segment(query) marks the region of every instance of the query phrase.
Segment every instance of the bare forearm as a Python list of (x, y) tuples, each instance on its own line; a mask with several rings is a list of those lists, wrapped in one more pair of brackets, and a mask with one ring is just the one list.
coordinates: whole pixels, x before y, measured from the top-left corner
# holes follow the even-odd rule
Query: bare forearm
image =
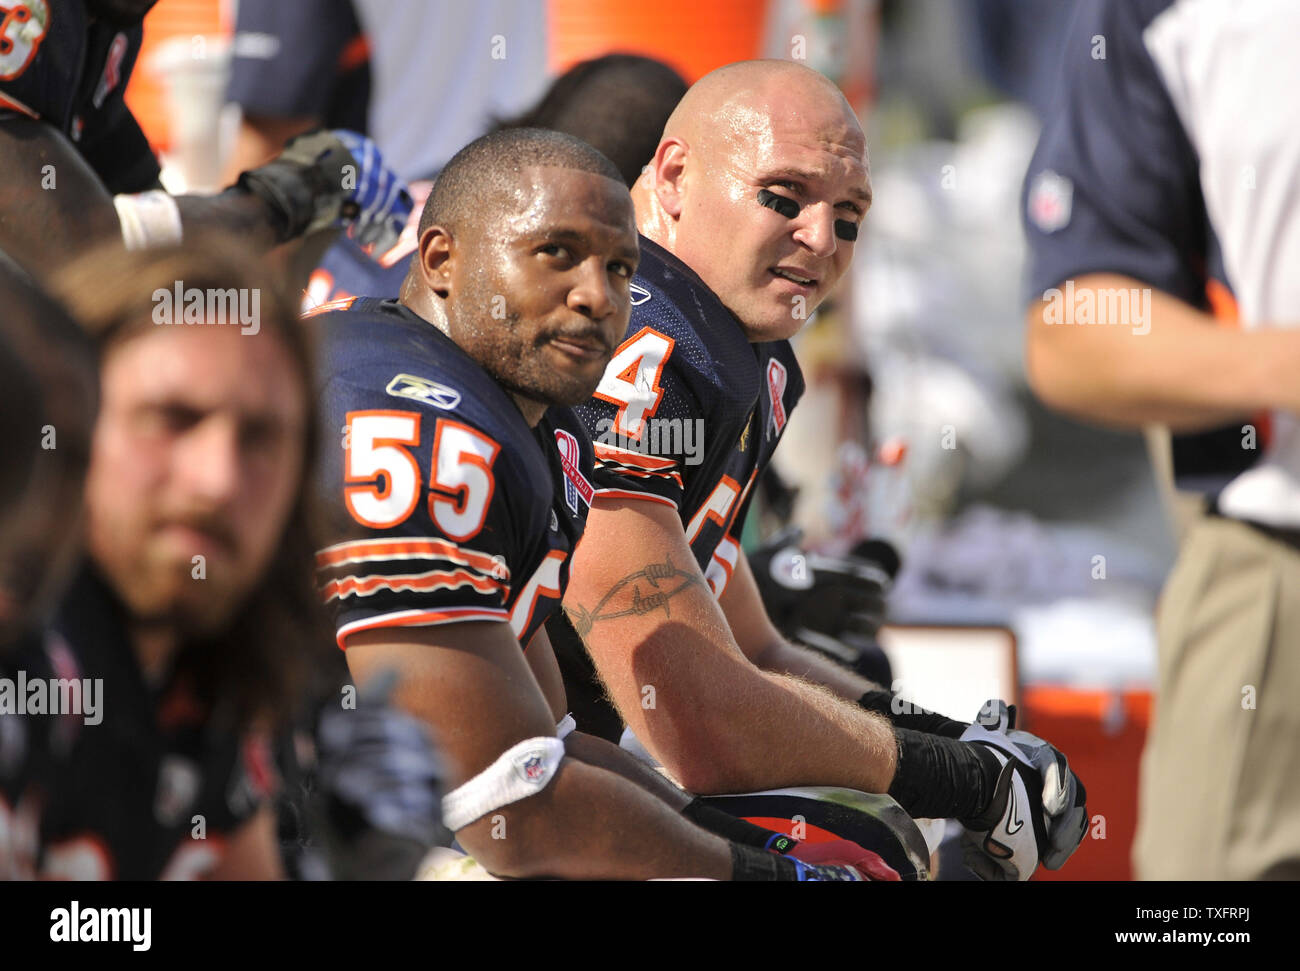
[(1263, 409), (1296, 410), (1300, 402), (1293, 375), (1300, 358), (1300, 330), (1265, 329), (1245, 332), (1220, 326), (1210, 317), (1175, 298), (1129, 278), (1097, 274), (1075, 280), (1076, 304), (1085, 292), (1124, 290), (1150, 293), (1149, 321), (1133, 311), (1125, 320), (1107, 321), (1106, 300), (1093, 300), (1095, 324), (1048, 323), (1050, 304), (1040, 301), (1027, 315), (1027, 368), (1030, 385), (1045, 403), (1062, 411), (1105, 424), (1133, 428), (1150, 423), (1165, 423), (1177, 430), (1196, 430), (1220, 425)]
[(731, 878), (731, 853), (727, 842), (689, 823), (668, 805), (617, 774), (567, 758), (553, 782), (543, 792), (484, 817), (457, 833), (460, 843), (493, 874), (517, 878), (642, 879), (677, 877)]
[(273, 218), (270, 208), (263, 200), (253, 194), (236, 189), (228, 189), (216, 195), (187, 195), (175, 197), (181, 215), (183, 229), (186, 235), (205, 232), (220, 232), (237, 236), (253, 249), (267, 250), (276, 245)]
[(885, 720), (833, 694), (828, 688), (785, 674), (760, 671), (749, 704), (738, 704), (709, 719), (716, 732), (725, 723), (729, 728), (727, 757), (718, 759), (719, 766), (710, 779), (709, 793), (752, 791), (794, 785), (835, 785), (876, 793), (888, 792), (894, 774), (897, 752), (893, 730)]
[(630, 671), (610, 674), (608, 684), (631, 729), (687, 790), (699, 794), (753, 791), (791, 785), (838, 785), (874, 792), (886, 792), (893, 776), (896, 751), (892, 730), (883, 719), (835, 696), (826, 688), (783, 674), (760, 671), (738, 651), (718, 647), (675, 628), (648, 638), (630, 652)]
[(817, 652), (777, 637), (768, 646), (756, 662), (763, 670), (787, 674), (808, 680), (828, 688), (841, 698), (856, 702), (865, 692), (881, 687)]
[(566, 754), (571, 757), (587, 764), (597, 766), (621, 776), (651, 793), (679, 812), (690, 802), (692, 797), (632, 754), (604, 739), (574, 730), (565, 740)]

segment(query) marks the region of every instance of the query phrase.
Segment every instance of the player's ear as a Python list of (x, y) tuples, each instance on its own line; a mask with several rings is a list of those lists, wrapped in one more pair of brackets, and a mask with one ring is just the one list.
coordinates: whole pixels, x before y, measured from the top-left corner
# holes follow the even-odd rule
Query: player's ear
[(670, 218), (677, 219), (683, 210), (682, 192), (684, 185), (685, 164), (688, 153), (688, 145), (674, 135), (662, 140), (651, 163), (654, 193), (661, 207)]
[(428, 288), (442, 298), (446, 298), (450, 291), (451, 273), (455, 258), (455, 249), (454, 240), (449, 231), (443, 227), (434, 225), (428, 228), (421, 234), (418, 243), (419, 263), (422, 279)]

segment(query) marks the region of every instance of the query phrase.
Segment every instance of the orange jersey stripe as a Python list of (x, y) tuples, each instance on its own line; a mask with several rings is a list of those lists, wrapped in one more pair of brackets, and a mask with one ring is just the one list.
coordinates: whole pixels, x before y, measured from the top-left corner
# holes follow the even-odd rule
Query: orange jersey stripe
[(466, 570), (432, 571), (423, 574), (390, 576), (376, 575), (363, 577), (351, 576), (329, 581), (320, 590), (324, 602), (349, 596), (369, 596), (381, 591), (402, 592), (429, 592), (440, 589), (454, 589), (466, 585), (483, 594), (501, 593), (506, 596), (509, 588), (496, 581), (484, 578)]
[(651, 501), (661, 503), (677, 509), (679, 504), (670, 499), (651, 493), (614, 489), (597, 489), (595, 494), (597, 498), (621, 498)]
[(476, 569), (499, 580), (506, 581), (510, 580), (510, 571), (501, 559), (482, 552), (462, 547), (443, 539), (430, 538), (426, 539), (361, 540), (345, 542), (328, 547), (314, 554), (317, 570), (344, 564), (393, 559), (438, 558)]
[(353, 296), (332, 300), (305, 311), (300, 314), (300, 319), (307, 319), (328, 312), (348, 309), (357, 298)]
[(355, 633), (377, 629), (426, 626), (435, 626), (440, 624), (467, 621), (509, 621), (505, 610), (478, 608), (453, 608), (439, 611), (425, 611), (415, 610), (401, 611), (347, 624), (340, 628), (336, 636), (336, 642), (340, 649), (346, 649), (346, 638)]
[(683, 485), (680, 473), (676, 472), (661, 472), (639, 471), (625, 468), (623, 469), (605, 469), (611, 473), (626, 477), (645, 478), (651, 478), (651, 477), (675, 481), (677, 485), (682, 486)]
[(671, 459), (666, 459), (632, 450), (597, 442), (592, 442), (596, 458), (650, 471), (668, 469), (676, 467), (679, 463)]

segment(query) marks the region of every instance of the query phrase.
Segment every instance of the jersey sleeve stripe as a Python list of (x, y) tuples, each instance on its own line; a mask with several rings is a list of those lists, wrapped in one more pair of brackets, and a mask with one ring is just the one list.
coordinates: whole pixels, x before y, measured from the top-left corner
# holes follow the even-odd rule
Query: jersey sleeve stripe
[(678, 509), (678, 503), (669, 498), (650, 493), (607, 488), (595, 490), (595, 496), (601, 498), (622, 498), (652, 501), (668, 505), (674, 509)]
[(510, 581), (510, 571), (502, 558), (459, 546), (446, 540), (437, 538), (413, 538), (405, 539), (362, 540), (339, 543), (318, 551), (314, 557), (317, 570), (348, 564), (392, 560), (436, 558), (476, 570), (497, 580)]
[(322, 600), (326, 602), (351, 596), (364, 597), (381, 592), (409, 592), (424, 593), (467, 586), (482, 594), (499, 594), (504, 598), (508, 596), (509, 588), (502, 583), (476, 575), (466, 570), (449, 571), (430, 571), (422, 574), (349, 576), (327, 582), (321, 589)]
[(336, 641), (340, 649), (346, 650), (346, 639), (353, 634), (375, 629), (432, 626), (448, 623), (475, 621), (509, 622), (509, 614), (503, 609), (471, 608), (454, 608), (441, 610), (404, 610), (354, 621), (340, 627), (336, 636)]
[(17, 99), (5, 94), (0, 93), (0, 110), (9, 110), (18, 112), (32, 119), (40, 119), (39, 113), (32, 109), (22, 102)]
[(681, 487), (682, 479), (680, 472), (675, 471), (659, 472), (644, 471), (612, 467), (608, 465), (601, 465), (602, 470), (617, 475), (633, 478), (656, 478), (674, 481)]
[(664, 470), (676, 467), (679, 463), (672, 459), (668, 459), (598, 442), (592, 442), (596, 459), (649, 471)]
[(300, 313), (300, 319), (307, 319), (330, 312), (348, 309), (357, 300), (355, 296), (338, 298), (316, 306)]

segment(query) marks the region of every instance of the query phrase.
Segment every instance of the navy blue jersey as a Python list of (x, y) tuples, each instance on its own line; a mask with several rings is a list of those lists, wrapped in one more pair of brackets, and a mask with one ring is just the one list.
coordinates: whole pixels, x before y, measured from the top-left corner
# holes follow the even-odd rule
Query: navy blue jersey
[(314, 317), (324, 345), (319, 380), (325, 446), (321, 468), (322, 495), (333, 513), (329, 545), (317, 554), (318, 586), (334, 617), (339, 647), (356, 631), (468, 621), (507, 621), (525, 647), (560, 600), (567, 581), (569, 555), (581, 535), (592, 494), (590, 445), (572, 409), (549, 408), (536, 428), (530, 428), (512, 398), (475, 361), (435, 327), (396, 301), (359, 299)]
[[(1077, 6), (1065, 45), (1061, 73), (1024, 186), (1022, 213), (1028, 246), (1028, 300), (1035, 301), (1061, 291), (1068, 307), (1072, 293), (1065, 281), (1090, 273), (1113, 273), (1135, 278), (1197, 308), (1223, 316), (1244, 281), (1229, 273), (1219, 232), (1207, 201), (1201, 175), (1225, 168), (1243, 186), (1243, 171), (1253, 178), (1264, 154), (1242, 132), (1257, 130), (1247, 107), (1270, 113), (1253, 92), (1228, 85), (1244, 72), (1225, 63), (1235, 50), (1258, 62), (1271, 57), (1244, 52), (1251, 30), (1224, 29), (1212, 7), (1166, 0), (1097, 0)], [(1219, 430), (1174, 437), (1173, 456), (1178, 484), (1187, 490), (1214, 492), (1258, 459), (1260, 451), (1241, 448), (1241, 421)], [(1207, 46), (1222, 33), (1225, 39), (1216, 60), (1216, 78), (1198, 74), (1196, 36)], [(1198, 90), (1202, 84), (1216, 88), (1230, 102), (1227, 131), (1213, 136), (1216, 106)], [(1243, 216), (1265, 238), (1240, 245), (1241, 252), (1265, 250), (1275, 231), (1259, 212)], [(1264, 200), (1271, 197), (1251, 186), (1240, 198)], [(1256, 421), (1267, 432), (1266, 417)]]
[[(219, 863), (227, 839), (269, 799), (277, 783), (265, 738), (237, 735), (199, 698), (186, 675), (173, 672), (156, 685), (145, 681), (127, 637), (126, 610), (92, 569), (85, 568), (65, 594), (50, 633), (10, 659), (10, 678), (22, 671), (29, 706), (36, 695), (35, 680), (57, 678), (65, 686), (81, 681), (82, 713), (49, 714), (55, 689), (46, 690), (46, 713), (25, 715), (27, 758), (0, 788), (8, 793), (0, 813), (10, 812), (21, 824), (11, 836), (10, 865), (19, 875), (69, 879), (181, 879), (201, 877)], [(0, 873), (4, 872), (4, 837), (0, 833)]]
[(789, 342), (750, 343), (733, 315), (691, 269), (664, 249), (642, 236), (640, 267), (632, 285), (633, 310), (627, 335), (609, 365), (593, 399), (576, 410), (592, 438), (596, 456), (596, 495), (632, 497), (665, 503), (676, 508), (695, 557), (715, 593), (721, 595), (739, 555), (739, 538), (755, 481), (769, 461), (805, 384)]
[[(676, 508), (691, 549), (714, 594), (720, 597), (741, 554), (739, 539), (756, 480), (767, 465), (805, 385), (789, 342), (749, 343), (738, 321), (694, 271), (661, 247), (642, 236), (640, 267), (631, 287), (633, 305), (628, 334), (608, 366), (594, 398), (576, 410), (594, 441), (596, 495), (645, 499)], [(547, 627), (564, 680), (569, 707), (583, 731), (617, 742), (624, 726), (568, 616), (557, 615)]]
[(140, 127), (124, 102), (124, 90), (140, 49), (142, 30), (141, 25), (120, 29), (91, 18), (81, 0), (0, 0), (0, 118), (26, 117), (44, 121), (68, 137), (111, 192), (138, 192), (155, 186), (160, 168)]
[(411, 216), (398, 239), (386, 253), (374, 254), (370, 246), (363, 246), (343, 234), (331, 245), (310, 277), (303, 299), (304, 313), (323, 304), (352, 297), (397, 298), (418, 245), (418, 226), (424, 205), (432, 186), (430, 181), (415, 181), (408, 187), (414, 203)]
[(29, 684), (36, 681), (77, 677), (78, 671), (64, 643), (54, 634), (47, 632), (27, 634), (15, 644), (8, 645), (0, 662), (0, 880), (32, 879), (37, 876), (40, 856), (40, 816), (66, 763), (70, 747), (80, 733), (81, 719), (74, 715), (44, 713), (33, 716), (28, 708)]
[[(310, 277), (303, 301), (303, 310), (308, 311), (322, 304), (354, 297), (373, 297), (381, 299), (397, 299), (406, 276), (415, 245), (406, 246), (406, 232), (389, 252), (376, 259), (353, 239), (342, 235), (331, 245)], [(418, 220), (421, 207), (416, 205), (413, 218)]]
[(350, 0), (277, 0), (240, 3), (237, 10), (227, 101), (239, 104), (246, 116), (268, 116), (278, 118), (313, 118), (322, 126), (365, 132), (370, 83), (367, 47)]

